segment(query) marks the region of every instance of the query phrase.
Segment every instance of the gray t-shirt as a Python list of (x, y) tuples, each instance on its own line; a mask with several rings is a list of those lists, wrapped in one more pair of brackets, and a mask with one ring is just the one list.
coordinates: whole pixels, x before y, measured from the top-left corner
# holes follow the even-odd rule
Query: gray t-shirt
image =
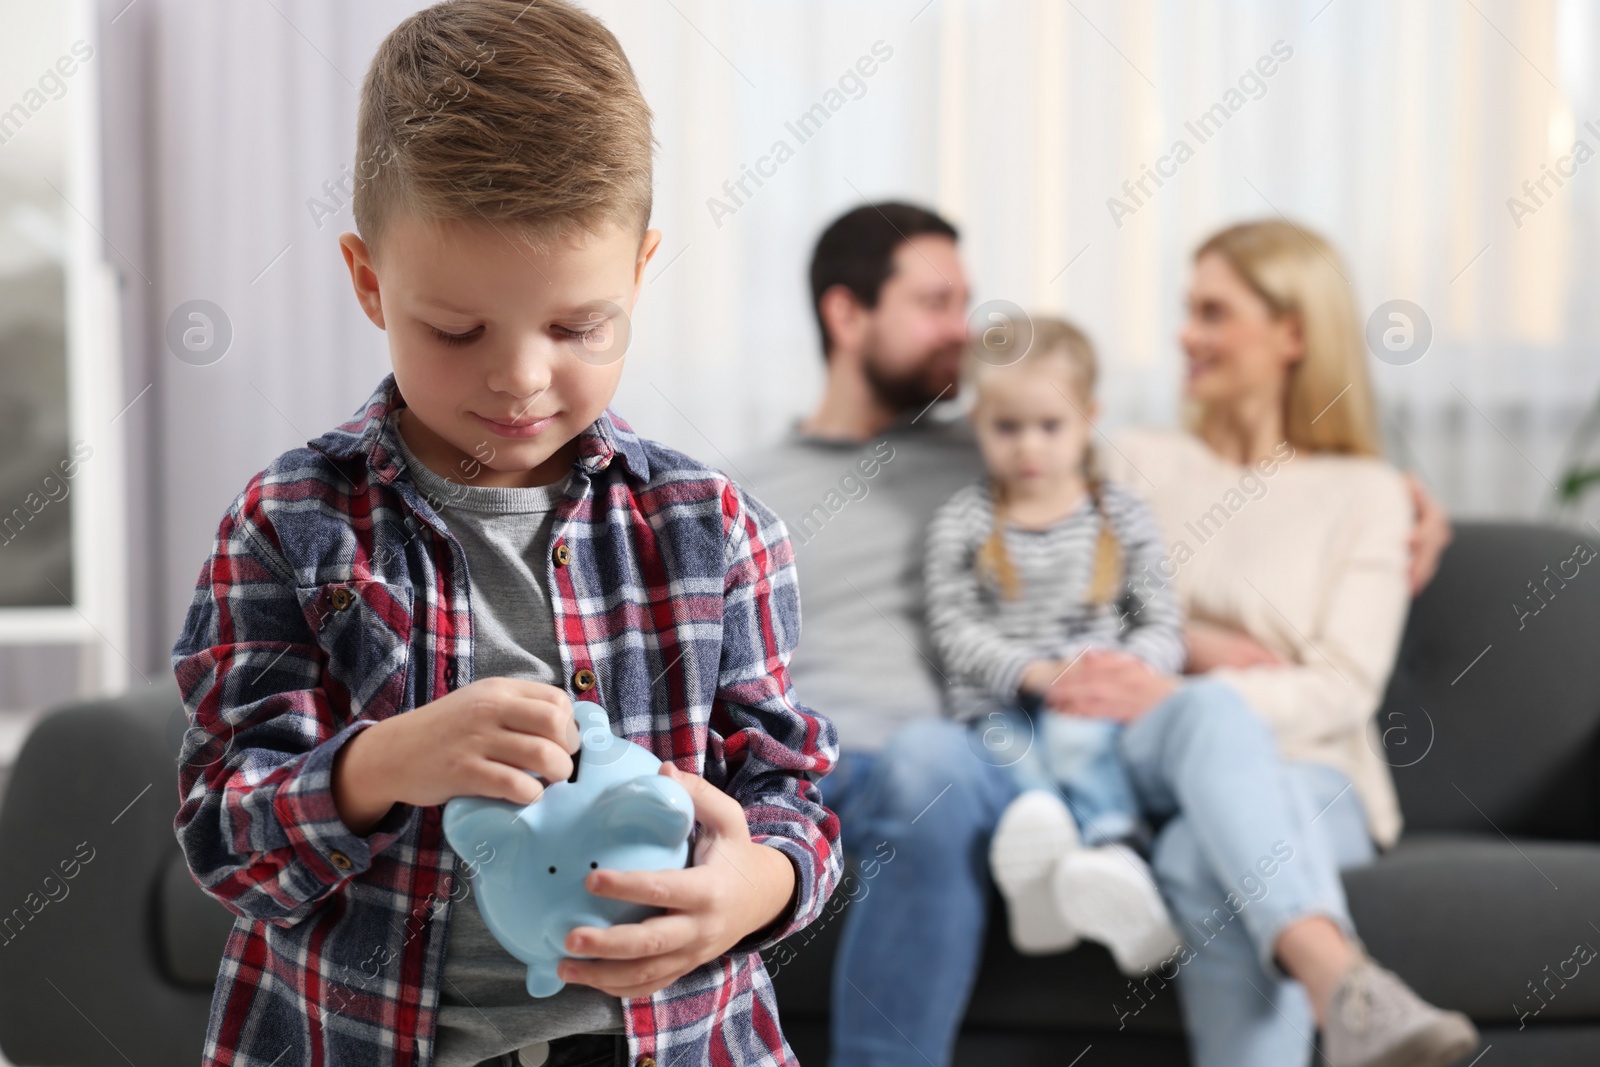
[(936, 510), (960, 488), (982, 475), (984, 467), (968, 420), (936, 408), (924, 414), (911, 413), (865, 442), (832, 441), (803, 434), (796, 419), (782, 441), (740, 458), (732, 474), (785, 521), (795, 552), (804, 633), (789, 665), (796, 693), (836, 724), (842, 751), (878, 751), (894, 731), (909, 722), (941, 716), (943, 685), (923, 617), (922, 566), (925, 533)]
[[(468, 486), (444, 479), (417, 460), (401, 438), (401, 450), (416, 485), (460, 543), (467, 558), (474, 634), (473, 678), (512, 677), (560, 685), (560, 661), (546, 576), (546, 559), (556, 503), (563, 498), (569, 479), (545, 486), (514, 489)], [(507, 1052), (528, 1048), (528, 1062), (542, 1062), (543, 1043), (575, 1033), (624, 1033), (620, 999), (588, 986), (570, 984), (551, 998), (534, 999), (526, 991), (526, 967), (497, 942), (484, 924), (471, 888), (471, 867), (458, 855), (454, 875), (469, 890), (449, 905), (449, 931), (437, 1022), (436, 1067), (472, 1067)]]

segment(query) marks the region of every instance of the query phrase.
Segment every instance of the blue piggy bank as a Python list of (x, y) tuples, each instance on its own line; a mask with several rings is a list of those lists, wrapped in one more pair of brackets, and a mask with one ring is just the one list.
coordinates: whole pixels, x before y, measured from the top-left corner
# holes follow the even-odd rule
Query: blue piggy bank
[(592, 700), (574, 704), (582, 741), (572, 778), (548, 784), (539, 799), (525, 806), (486, 797), (456, 797), (444, 804), (443, 829), (450, 846), (462, 857), (477, 855), (483, 842), (494, 849), (473, 880), (476, 902), (485, 925), (507, 951), (528, 966), (526, 988), (532, 997), (550, 997), (566, 985), (556, 972), (568, 933), (578, 926), (604, 927), (641, 920), (662, 910), (588, 893), (583, 881), (591, 869), (658, 870), (685, 867), (694, 816), (692, 802), (682, 786), (658, 772), (662, 762), (645, 749), (613, 734), (606, 711)]

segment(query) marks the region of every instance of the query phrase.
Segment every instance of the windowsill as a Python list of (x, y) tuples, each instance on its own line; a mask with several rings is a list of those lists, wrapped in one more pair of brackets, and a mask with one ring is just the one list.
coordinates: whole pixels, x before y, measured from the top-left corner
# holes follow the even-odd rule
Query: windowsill
[(0, 774), (8, 771), (15, 761), (24, 742), (41, 715), (41, 711), (0, 711)]
[[(0, 807), (3, 807), (9, 789), (12, 768), (29, 732), (40, 716), (40, 712), (10, 712), (0, 711)], [(0, 1067), (10, 1067), (9, 1062), (0, 1054)]]

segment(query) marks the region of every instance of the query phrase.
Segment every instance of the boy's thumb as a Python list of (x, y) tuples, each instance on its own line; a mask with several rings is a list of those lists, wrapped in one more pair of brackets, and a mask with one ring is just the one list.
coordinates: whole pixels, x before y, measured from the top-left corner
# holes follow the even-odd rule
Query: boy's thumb
[(748, 830), (741, 807), (728, 795), (698, 775), (683, 771), (665, 760), (660, 769), (660, 773), (671, 777), (684, 788), (693, 804), (697, 821), (706, 829), (719, 836), (735, 833), (740, 829)]

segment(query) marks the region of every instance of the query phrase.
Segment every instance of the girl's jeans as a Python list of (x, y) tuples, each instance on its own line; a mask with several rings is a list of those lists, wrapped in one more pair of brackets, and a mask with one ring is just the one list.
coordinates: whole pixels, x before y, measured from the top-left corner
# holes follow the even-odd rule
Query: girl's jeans
[(1075, 819), (1084, 844), (1092, 846), (1136, 837), (1142, 823), (1135, 789), (1119, 748), (1124, 727), (1115, 721), (1054, 713), (1034, 697), (991, 714), (981, 721), (987, 748), (999, 758), (1003, 746), (1020, 789), (1048, 789), (1063, 797)]
[[(1155, 839), (1151, 866), (1187, 946), (1139, 987), (1159, 997), (1175, 977), (1196, 1067), (1295, 1067), (1312, 1062), (1314, 1027), (1307, 998), (1272, 963), (1272, 942), (1288, 922), (1320, 913), (1353, 935), (1337, 871), (1371, 860), (1373, 849), (1360, 803), (1342, 773), (1323, 765), (1282, 763), (1269, 728), (1229, 686), (1196, 679), (1122, 731), (1121, 751), (1144, 812), (1162, 824)], [(879, 754), (846, 753), (822, 785), (825, 803), (841, 818), (846, 848), (873, 871), (845, 911), (832, 993), (833, 1066), (947, 1064), (978, 968), (989, 896), (987, 842), (1005, 807), (1019, 790), (1014, 776), (982, 738), (983, 726), (930, 720), (903, 729)], [(1146, 1000), (1126, 1000), (1107, 1006), (1108, 1020), (1127, 1021)]]

